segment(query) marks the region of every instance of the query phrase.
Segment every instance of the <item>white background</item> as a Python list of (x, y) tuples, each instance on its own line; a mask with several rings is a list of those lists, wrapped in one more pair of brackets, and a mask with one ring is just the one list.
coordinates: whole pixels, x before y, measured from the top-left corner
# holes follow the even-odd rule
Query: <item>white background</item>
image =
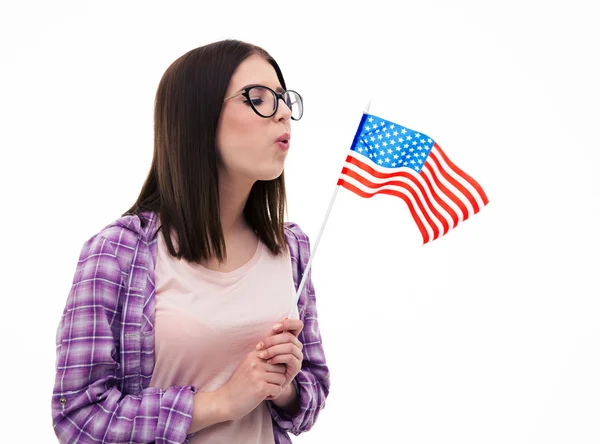
[(598, 16), (592, 1), (414, 2), (305, 2), (82, 2), (3, 2), (0, 11), (0, 123), (2, 215), (1, 408), (2, 442), (55, 442), (49, 408), (54, 376), (54, 337), (83, 242), (126, 210), (136, 198), (149, 167), (152, 153), (152, 106), (159, 79), (170, 63), (188, 50), (224, 38), (239, 38), (262, 46), (278, 60), (289, 86), (305, 97), (305, 117), (293, 126), (293, 141), (286, 167), (290, 218), (315, 240), (364, 105), (371, 99), (373, 113), (433, 137), (456, 164), (479, 181), (491, 201), (486, 208), (442, 238), (424, 246), (404, 202), (388, 195), (365, 200), (341, 189), (313, 262), (322, 337), (333, 381), (327, 404), (312, 431), (292, 439), (298, 443), (361, 442), (495, 444), (600, 443), (600, 388), (599, 181), (597, 172), (599, 111)]

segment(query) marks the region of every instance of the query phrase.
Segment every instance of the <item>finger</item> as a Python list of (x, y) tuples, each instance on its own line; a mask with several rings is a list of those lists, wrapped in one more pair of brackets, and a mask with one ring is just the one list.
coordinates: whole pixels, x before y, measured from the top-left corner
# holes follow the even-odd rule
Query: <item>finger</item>
[(274, 399), (278, 397), (281, 393), (282, 392), (282, 388), (281, 384), (277, 384), (267, 383), (265, 397), (265, 399)]
[(278, 344), (260, 352), (259, 357), (262, 359), (267, 360), (281, 354), (292, 354), (298, 358), (298, 359), (302, 359), (303, 355), (301, 350), (292, 343), (286, 343), (282, 344)]
[(265, 375), (265, 381), (271, 384), (274, 384), (280, 386), (286, 382), (286, 379), (285, 374), (272, 372), (266, 372)]
[(283, 355), (278, 355), (268, 361), (271, 364), (275, 364), (280, 365), (285, 364), (285, 367), (294, 369), (296, 371), (300, 371), (302, 364), (302, 360), (300, 360), (295, 356), (291, 354), (287, 354)]
[(273, 327), (273, 331), (278, 332), (285, 331), (289, 331), (297, 337), (303, 328), (304, 324), (300, 319), (291, 319), (287, 318), (282, 321), (277, 323)]
[(265, 338), (256, 346), (256, 350), (260, 350), (269, 348), (274, 345), (286, 343), (292, 343), (301, 350), (303, 349), (303, 345), (295, 335), (290, 332), (282, 332)]
[(278, 373), (284, 374), (286, 371), (286, 367), (284, 364), (278, 363), (273, 363), (275, 364), (269, 363), (265, 363), (266, 365), (265, 369), (267, 372)]

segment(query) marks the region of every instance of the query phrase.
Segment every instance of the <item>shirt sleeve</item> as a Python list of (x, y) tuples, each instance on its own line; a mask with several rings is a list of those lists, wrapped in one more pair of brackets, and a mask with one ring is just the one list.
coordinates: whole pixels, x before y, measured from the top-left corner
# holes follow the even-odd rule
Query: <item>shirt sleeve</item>
[(119, 351), (124, 284), (129, 271), (121, 269), (113, 244), (99, 233), (84, 244), (77, 266), (73, 283), (57, 330), (56, 345), (56, 371), (52, 402), (52, 420), (55, 433), (61, 443), (184, 443), (189, 439), (188, 432), (191, 423), (195, 388), (191, 386), (185, 387), (170, 387), (165, 390), (155, 387), (146, 388), (137, 395), (124, 394), (121, 390), (124, 377), (121, 373)]
[[(292, 382), (299, 396), (300, 406), (298, 413), (292, 417), (288, 416), (271, 401), (267, 402), (273, 419), (282, 430), (298, 435), (311, 429), (325, 405), (330, 387), (330, 375), (325, 356), (319, 328), (315, 293), (309, 270), (303, 291), (298, 301), (299, 314), (304, 326), (298, 338), (303, 345), (303, 361), (301, 370)], [(295, 224), (290, 224), (289, 228), (293, 234), (289, 243), (292, 254), (294, 279), (297, 289), (310, 255), (310, 246), (308, 236)]]

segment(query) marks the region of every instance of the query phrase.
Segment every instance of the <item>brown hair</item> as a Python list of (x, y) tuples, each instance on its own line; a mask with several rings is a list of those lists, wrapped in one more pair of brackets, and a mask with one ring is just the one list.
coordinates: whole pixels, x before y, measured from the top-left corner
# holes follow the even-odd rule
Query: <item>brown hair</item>
[[(216, 136), (217, 127), (224, 97), (232, 75), (241, 62), (251, 55), (259, 55), (272, 65), (283, 88), (287, 88), (277, 62), (262, 48), (237, 40), (223, 40), (191, 50), (174, 61), (163, 74), (156, 93), (154, 116), (154, 152), (149, 174), (134, 205), (125, 214), (137, 214), (145, 225), (141, 212), (149, 210), (158, 214), (166, 244), (171, 255), (195, 263), (215, 257), (221, 262), (226, 258), (226, 248), (220, 220)], [(245, 217), (260, 239), (276, 255), (286, 248), (283, 220), (286, 208), (286, 196), (283, 172), (278, 178), (268, 181), (257, 181), (252, 187), (244, 212)], [(176, 234), (177, 252), (171, 237), (171, 229)]]

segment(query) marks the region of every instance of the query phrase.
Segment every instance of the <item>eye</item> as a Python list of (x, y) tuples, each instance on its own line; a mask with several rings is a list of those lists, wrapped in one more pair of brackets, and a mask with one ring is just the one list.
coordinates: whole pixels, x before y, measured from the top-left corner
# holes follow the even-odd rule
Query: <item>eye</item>
[[(264, 100), (260, 98), (254, 98), (252, 99), (251, 100), (253, 105), (255, 106), (259, 106), (263, 104), (264, 102)], [(247, 100), (243, 100), (245, 101), (243, 102), (249, 106), (250, 104), (251, 103)]]

